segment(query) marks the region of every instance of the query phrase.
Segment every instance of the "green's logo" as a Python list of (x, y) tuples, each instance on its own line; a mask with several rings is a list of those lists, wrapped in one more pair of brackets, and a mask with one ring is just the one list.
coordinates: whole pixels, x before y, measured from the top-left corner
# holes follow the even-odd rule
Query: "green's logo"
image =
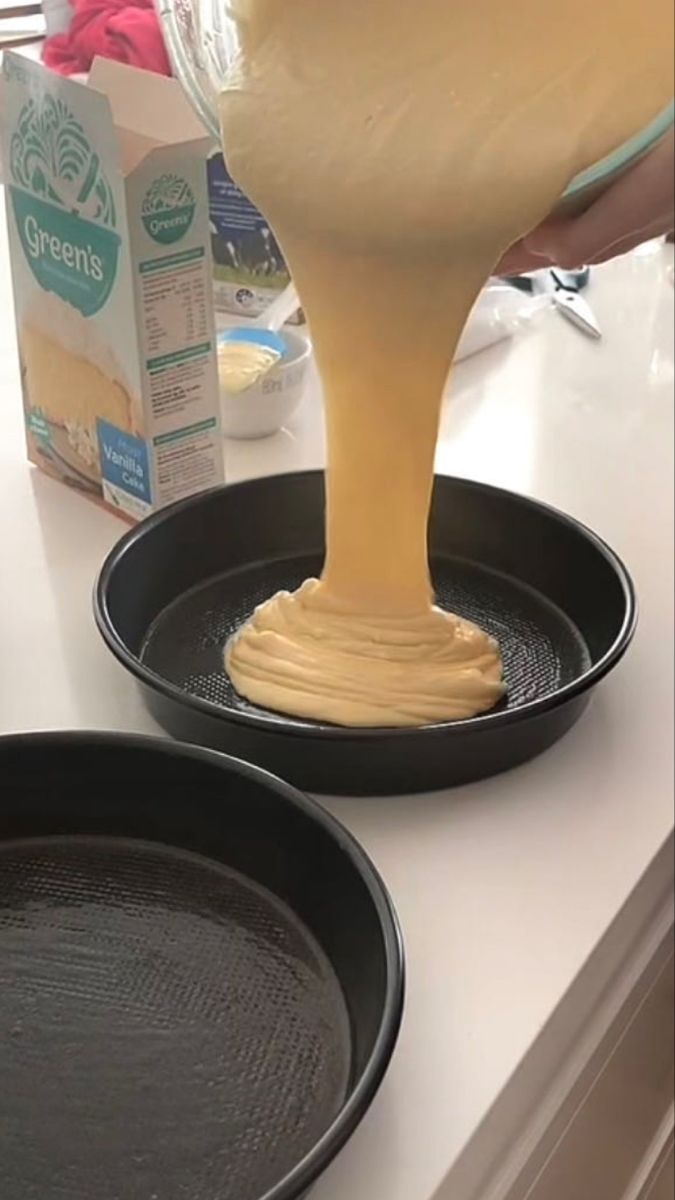
[(108, 299), (116, 276), (120, 239), (115, 231), (116, 219), (114, 196), (96, 153), (91, 148), (81, 126), (67, 106), (59, 99), (47, 95), (38, 100), (30, 100), (22, 110), (10, 145), (11, 198), (19, 236), (28, 263), (41, 288), (57, 294), (87, 317), (101, 309)]
[(187, 181), (173, 174), (165, 174), (155, 180), (144, 197), (142, 208), (142, 220), (148, 234), (158, 243), (169, 244), (180, 240), (188, 231), (193, 221), (195, 210), (195, 197)]

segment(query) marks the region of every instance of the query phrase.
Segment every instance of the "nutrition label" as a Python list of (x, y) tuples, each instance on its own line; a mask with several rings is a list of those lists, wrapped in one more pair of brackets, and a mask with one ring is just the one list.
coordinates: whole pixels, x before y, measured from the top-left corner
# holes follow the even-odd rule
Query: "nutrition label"
[(146, 378), (146, 393), (155, 432), (161, 435), (175, 431), (177, 427), (199, 420), (212, 413), (216, 391), (213, 334), (209, 289), (211, 285), (207, 257), (202, 246), (141, 263), (139, 267), (143, 318)]
[(210, 264), (204, 246), (197, 246), (140, 263), (138, 267), (145, 365), (144, 394), (146, 418), (146, 436), (151, 444), (154, 502), (158, 507), (222, 482), (222, 450), (212, 309)]
[(146, 357), (152, 357), (179, 348), (186, 349), (205, 340), (209, 335), (209, 313), (208, 292), (210, 277), (203, 248), (197, 248), (140, 264), (141, 292), (144, 320), (144, 341)]

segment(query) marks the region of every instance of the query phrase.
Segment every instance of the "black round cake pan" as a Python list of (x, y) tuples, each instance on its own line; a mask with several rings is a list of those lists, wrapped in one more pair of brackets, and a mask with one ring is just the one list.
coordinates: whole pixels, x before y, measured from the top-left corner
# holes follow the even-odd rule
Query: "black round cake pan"
[(496, 710), (475, 719), (414, 729), (348, 729), (289, 718), (251, 706), (236, 693), (224, 669), (223, 648), (228, 638), (261, 602), (280, 589), (292, 589), (321, 569), (324, 547), (324, 484), (321, 472), (273, 477), (225, 487), (176, 505), (146, 520), (123, 538), (103, 565), (95, 592), (96, 621), (109, 648), (140, 683), (149, 710), (167, 731), (183, 740), (217, 748), (262, 765), (303, 788), (320, 793), (364, 795), (420, 792), (469, 782), (512, 768), (545, 750), (570, 729), (584, 711), (594, 686), (614, 667), (630, 643), (636, 625), (636, 600), (629, 574), (614, 553), (592, 532), (563, 514), (524, 497), (478, 483), (445, 477), (436, 478), (430, 525), (430, 559), (439, 605), (479, 623), (501, 641), (509, 694)]
[(403, 956), (396, 916), (383, 884), (353, 838), (315, 803), (257, 768), (171, 741), (110, 735), (58, 734), (0, 737), (0, 1194), (6, 1200), (294, 1200), (309, 1189), (360, 1123), (384, 1075), (396, 1042), (403, 1004)]

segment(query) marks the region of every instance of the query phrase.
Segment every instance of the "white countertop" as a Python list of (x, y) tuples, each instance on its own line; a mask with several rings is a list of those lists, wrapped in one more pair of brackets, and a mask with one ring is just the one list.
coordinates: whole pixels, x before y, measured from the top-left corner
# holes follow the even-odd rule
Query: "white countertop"
[[(673, 578), (673, 291), (668, 274), (672, 251), (653, 246), (596, 273), (590, 296), (606, 332), (605, 342), (594, 345), (553, 312), (532, 332), (458, 367), (443, 418), (438, 470), (486, 480), (550, 501), (590, 524), (623, 555), (637, 582), (642, 608), (640, 631), (628, 659), (599, 691), (588, 715), (564, 742), (536, 762), (500, 778), (449, 793), (391, 800), (342, 800), (329, 803), (369, 850), (392, 890), (405, 929), (410, 990), (401, 1041), (388, 1079), (362, 1128), (313, 1193), (320, 1200), (433, 1200), (485, 1200), (500, 1196), (461, 1155), (472, 1138), (485, 1165), (493, 1151), (481, 1122), (491, 1107), (513, 1103), (510, 1081), (643, 875), (656, 878), (657, 855), (672, 832)], [(107, 728), (155, 732), (132, 683), (107, 653), (94, 629), (89, 598), (97, 565), (126, 527), (78, 495), (27, 466), (24, 456), (18, 375), (3, 232), (0, 254), (0, 502), (0, 730)], [(265, 442), (227, 445), (229, 479), (322, 465), (323, 441), (318, 393), (313, 389), (293, 430)]]

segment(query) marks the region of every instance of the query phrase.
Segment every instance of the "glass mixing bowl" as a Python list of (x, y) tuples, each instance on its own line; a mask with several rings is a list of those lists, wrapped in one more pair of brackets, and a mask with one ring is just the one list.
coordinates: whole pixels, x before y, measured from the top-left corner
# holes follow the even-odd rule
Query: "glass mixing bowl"
[[(175, 72), (182, 83), (194, 107), (213, 136), (219, 142), (218, 98), (229, 69), (239, 50), (238, 28), (229, 12), (228, 0), (157, 0), (158, 9)], [(611, 179), (633, 164), (658, 142), (673, 124), (675, 117), (675, 102), (671, 104), (646, 127), (612, 153), (577, 176), (569, 186), (561, 202), (565, 209), (585, 207)]]

